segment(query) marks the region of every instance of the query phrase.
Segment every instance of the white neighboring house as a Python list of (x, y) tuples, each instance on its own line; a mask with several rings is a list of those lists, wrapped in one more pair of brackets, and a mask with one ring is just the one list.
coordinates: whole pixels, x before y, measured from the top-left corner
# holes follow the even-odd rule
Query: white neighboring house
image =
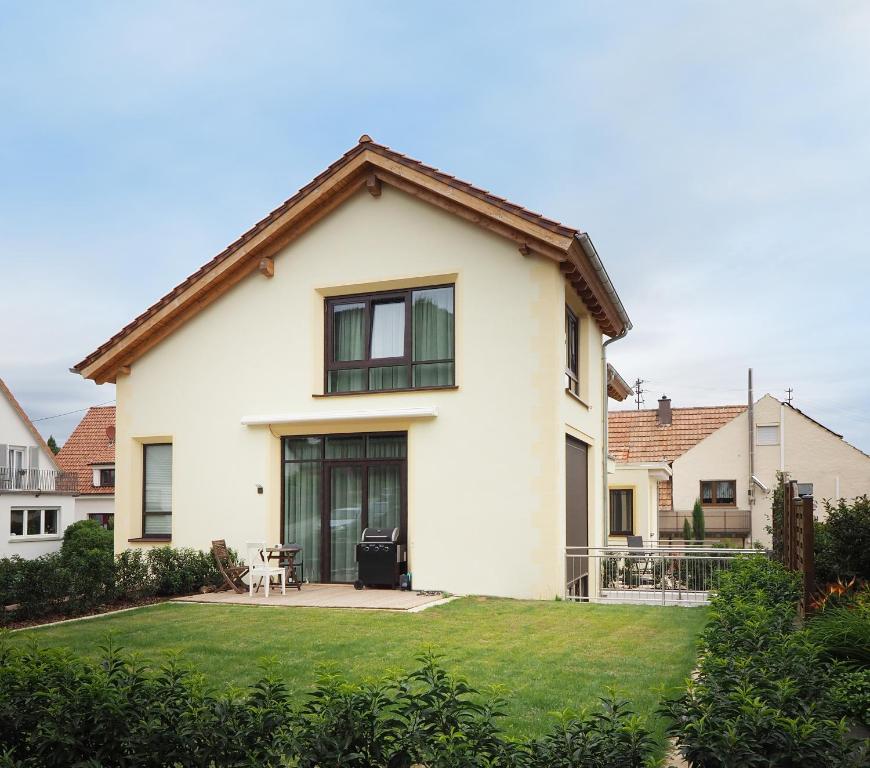
[(75, 502), (75, 519), (93, 519), (109, 530), (114, 527), (115, 491), (115, 406), (91, 407), (56, 456), (57, 463), (64, 471), (75, 475), (77, 495)]
[(75, 477), (61, 471), (52, 452), (3, 381), (0, 378), (0, 558), (18, 555), (25, 558), (33, 558), (59, 549), (65, 528), (75, 520)]

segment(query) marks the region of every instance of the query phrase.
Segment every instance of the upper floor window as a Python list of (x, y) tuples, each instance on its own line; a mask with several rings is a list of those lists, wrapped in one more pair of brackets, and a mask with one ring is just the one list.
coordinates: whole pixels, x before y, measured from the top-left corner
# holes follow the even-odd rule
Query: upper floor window
[(570, 308), (566, 306), (565, 313), (565, 324), (566, 356), (565, 367), (566, 389), (579, 396), (579, 320)]
[(700, 486), (700, 497), (702, 504), (711, 506), (720, 505), (734, 506), (736, 503), (736, 481), (732, 480), (716, 480), (714, 481), (701, 481)]
[(780, 441), (779, 425), (760, 425), (756, 427), (756, 444), (760, 446), (767, 445), (778, 445)]
[(99, 471), (99, 487), (113, 487), (115, 484), (115, 468), (101, 468)]
[(450, 285), (327, 299), (326, 307), (326, 389), (327, 393), (375, 391), (453, 386), (455, 379), (454, 344), (454, 287)]

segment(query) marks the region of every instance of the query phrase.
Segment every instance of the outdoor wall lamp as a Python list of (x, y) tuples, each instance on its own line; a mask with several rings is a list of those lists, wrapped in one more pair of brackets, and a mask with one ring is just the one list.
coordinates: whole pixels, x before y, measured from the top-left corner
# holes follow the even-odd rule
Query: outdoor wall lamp
[(263, 494), (263, 486), (259, 484), (256, 485), (257, 493), (261, 495)]

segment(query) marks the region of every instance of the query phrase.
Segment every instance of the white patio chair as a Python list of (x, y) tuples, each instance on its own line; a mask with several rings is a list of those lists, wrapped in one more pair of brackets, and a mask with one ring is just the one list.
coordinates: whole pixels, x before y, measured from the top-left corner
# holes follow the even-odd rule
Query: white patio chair
[(279, 577), (282, 595), (286, 594), (285, 568), (275, 565), (270, 565), (264, 558), (263, 551), (266, 546), (265, 542), (247, 542), (247, 558), (249, 582), (249, 593), (252, 598), (255, 590), (254, 581), (258, 581), (256, 589), (259, 589), (259, 585), (265, 578), (265, 598), (269, 597), (270, 582), (272, 577)]

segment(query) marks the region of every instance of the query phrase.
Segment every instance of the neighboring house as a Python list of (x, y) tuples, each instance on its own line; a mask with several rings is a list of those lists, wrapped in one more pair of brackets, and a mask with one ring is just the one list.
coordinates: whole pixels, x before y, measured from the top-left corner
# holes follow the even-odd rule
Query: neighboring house
[(612, 412), (609, 417), (609, 450), (619, 464), (641, 461), (665, 461), (671, 466), (672, 478), (659, 484), (659, 533), (662, 538), (682, 538), (683, 519), (690, 518), (695, 499), (700, 499), (704, 508), (707, 537), (768, 544), (772, 497), (780, 470), (799, 482), (812, 484), (816, 501), (850, 498), (870, 492), (870, 457), (796, 408), (766, 394), (753, 405), (752, 416), (754, 437), (750, 447), (750, 409), (741, 405), (673, 409), (669, 399), (662, 397), (656, 410)]
[(76, 475), (78, 495), (75, 502), (76, 519), (91, 519), (110, 529), (114, 527), (115, 445), (115, 406), (91, 407), (55, 457), (62, 470)]
[(241, 551), (248, 540), (302, 544), (306, 579), (348, 583), (356, 579), (355, 545), (364, 526), (399, 527), (415, 588), (548, 599), (565, 591), (565, 546), (604, 541), (606, 391), (618, 389), (605, 373), (603, 338), (623, 335), (631, 324), (588, 236), (403, 156), (362, 136), (358, 145), (75, 367), (86, 378), (117, 383), (115, 549), (166, 544), (204, 548), (220, 537)]
[(25, 558), (32, 558), (59, 549), (64, 529), (74, 521), (75, 477), (60, 471), (52, 452), (4, 382), (0, 378), (0, 557), (18, 555)]

